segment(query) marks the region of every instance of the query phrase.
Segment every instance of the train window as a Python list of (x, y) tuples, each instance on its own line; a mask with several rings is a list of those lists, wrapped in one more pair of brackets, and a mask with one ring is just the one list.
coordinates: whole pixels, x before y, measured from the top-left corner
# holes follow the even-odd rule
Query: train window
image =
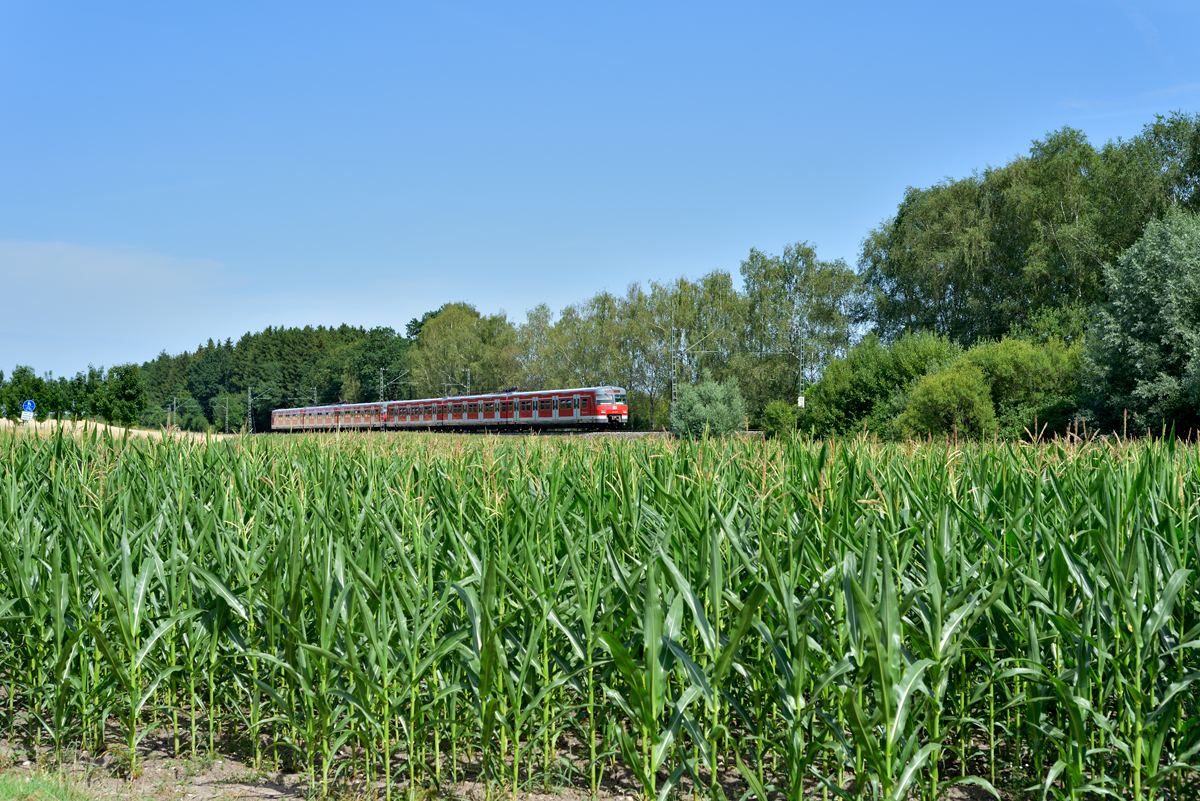
[(495, 406), (494, 402), (486, 402), (484, 405), (484, 412), (493, 412)]
[(584, 397), (580, 399), (581, 401), (581, 408), (586, 409), (589, 405), (589, 399), (586, 397)]
[(462, 404), (453, 404), (453, 413), (458, 414), (462, 413)]
[(622, 405), (626, 404), (626, 394), (623, 392), (619, 392), (615, 394), (614, 401), (617, 405)]
[(551, 400), (545, 398), (540, 400), (540, 410), (551, 410)]
[(478, 403), (472, 403), (468, 405), (468, 409), (467, 409), (469, 413), (478, 413)]

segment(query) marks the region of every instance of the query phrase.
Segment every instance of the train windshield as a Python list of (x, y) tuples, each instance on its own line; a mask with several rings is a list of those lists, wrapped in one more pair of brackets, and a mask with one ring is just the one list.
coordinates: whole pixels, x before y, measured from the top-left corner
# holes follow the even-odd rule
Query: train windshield
[(618, 405), (626, 405), (626, 392), (616, 392), (614, 398), (614, 403)]

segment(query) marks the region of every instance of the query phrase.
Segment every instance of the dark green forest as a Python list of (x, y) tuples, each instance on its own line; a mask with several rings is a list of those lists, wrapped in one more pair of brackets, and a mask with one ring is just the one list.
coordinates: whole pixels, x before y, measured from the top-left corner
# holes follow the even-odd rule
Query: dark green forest
[(465, 303), (450, 303), (396, 328), (270, 328), (135, 365), (88, 369), (70, 378), (38, 374), (26, 365), (0, 376), (0, 413), (16, 420), (23, 398), (36, 399), (40, 417), (90, 417), (117, 423), (216, 431), (264, 428), (273, 407), (432, 396), (503, 389), (615, 383), (628, 388), (634, 428), (668, 426), (672, 385), (689, 389), (704, 379), (734, 392), (745, 423), (775, 431), (794, 426), (821, 435), (868, 431), (888, 439), (935, 435), (1029, 437), (1077, 431), (1190, 435), (1200, 424), (1200, 115), (1179, 112), (1157, 117), (1134, 138), (1094, 145), (1081, 130), (1052, 131), (1008, 163), (905, 192), (892, 216), (865, 234), (857, 264), (821, 259), (814, 243), (801, 241), (774, 255), (752, 249), (734, 272), (718, 270), (698, 277), (630, 285), (623, 294), (602, 292), (556, 312), (541, 304), (520, 321), (483, 313)]

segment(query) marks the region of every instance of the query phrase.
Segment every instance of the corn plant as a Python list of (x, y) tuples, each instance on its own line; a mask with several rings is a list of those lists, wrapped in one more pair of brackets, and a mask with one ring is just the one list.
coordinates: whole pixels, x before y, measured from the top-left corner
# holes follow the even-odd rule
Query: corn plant
[(313, 795), (335, 794), (341, 782), (362, 780), (388, 798), (479, 779), (490, 796), (517, 796), (527, 786), (577, 782), (593, 796), (628, 776), (638, 794), (659, 801), (686, 791), (720, 799), (731, 784), (753, 797), (942, 798), (963, 782), (1018, 798), (1185, 798), (1195, 794), (1200, 747), (1200, 599), (1200, 448), (1171, 442), (975, 444), (733, 439), (627, 441), (496, 437), (316, 435), (159, 442), (84, 436), (0, 437), (0, 738), (47, 759), (77, 748), (118, 753), (136, 776), (150, 732), (165, 730), (176, 753), (227, 754), (301, 773)]

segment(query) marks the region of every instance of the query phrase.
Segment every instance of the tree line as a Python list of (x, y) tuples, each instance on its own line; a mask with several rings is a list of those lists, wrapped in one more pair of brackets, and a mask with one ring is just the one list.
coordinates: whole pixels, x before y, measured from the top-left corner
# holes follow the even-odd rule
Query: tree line
[[(56, 380), (20, 366), (0, 388), (0, 408), (11, 418), (17, 397), (63, 397), (38, 404), (46, 414), (93, 415), (156, 426), (171, 422), (193, 430), (263, 429), (275, 407), (610, 383), (628, 389), (633, 427), (658, 429), (669, 425), (673, 390), (695, 419), (734, 419), (775, 430), (797, 426), (823, 435), (867, 429), (886, 438), (938, 434), (1033, 436), (1084, 425), (1111, 431), (1191, 430), (1200, 425), (1200, 237), (1200, 115), (1178, 112), (1154, 118), (1137, 136), (1096, 147), (1077, 129), (1053, 131), (1007, 164), (905, 193), (894, 215), (866, 234), (857, 264), (819, 258), (814, 244), (799, 241), (775, 255), (752, 249), (734, 273), (720, 269), (699, 277), (632, 285), (621, 293), (603, 291), (558, 311), (539, 304), (520, 321), (452, 302), (412, 320), (403, 328), (272, 328), (145, 362)], [(114, 370), (125, 384), (142, 382), (141, 403), (112, 404), (120, 392), (85, 389), (107, 382)], [(720, 398), (728, 398), (738, 414), (703, 412)]]
[(117, 365), (108, 370), (89, 365), (88, 370), (79, 372), (73, 377), (54, 377), (51, 372), (39, 377), (31, 367), (18, 365), (8, 377), (0, 369), (0, 416), (15, 422), (20, 419), (24, 402), (30, 400), (35, 402), (35, 419), (101, 419), (123, 426), (130, 426), (139, 419), (147, 404), (145, 381), (137, 364)]

